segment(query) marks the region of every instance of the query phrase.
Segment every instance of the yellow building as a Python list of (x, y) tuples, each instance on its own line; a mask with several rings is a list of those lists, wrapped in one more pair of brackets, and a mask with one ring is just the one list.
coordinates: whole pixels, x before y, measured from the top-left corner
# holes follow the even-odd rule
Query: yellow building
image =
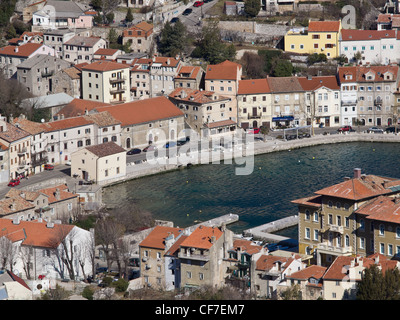
[(339, 21), (309, 21), (308, 31), (300, 28), (289, 30), (284, 39), (284, 51), (305, 54), (324, 53), (329, 58), (334, 58), (339, 56), (339, 36), (341, 28), (342, 28), (340, 19)]

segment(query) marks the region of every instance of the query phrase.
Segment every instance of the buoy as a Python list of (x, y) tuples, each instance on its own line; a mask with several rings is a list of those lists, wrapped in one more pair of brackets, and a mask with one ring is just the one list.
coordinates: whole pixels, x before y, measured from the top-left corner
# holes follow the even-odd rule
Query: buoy
[(375, 152), (375, 149), (372, 150)]
[(259, 167), (259, 170), (261, 170), (261, 167)]
[(202, 211), (203, 210), (199, 210), (200, 214)]
[(188, 181), (185, 182), (188, 183)]
[(315, 157), (311, 158), (314, 159), (315, 159)]
[(189, 214), (186, 215), (189, 216)]

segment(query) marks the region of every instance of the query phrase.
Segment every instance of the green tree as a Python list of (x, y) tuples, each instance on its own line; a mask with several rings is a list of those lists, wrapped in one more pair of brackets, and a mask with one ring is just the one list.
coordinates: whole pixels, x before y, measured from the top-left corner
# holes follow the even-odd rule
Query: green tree
[(276, 57), (272, 63), (272, 76), (277, 77), (288, 77), (293, 75), (294, 68), (293, 67), (292, 63), (288, 60), (277, 58)]
[(130, 7), (129, 7), (127, 11), (127, 13), (125, 19), (126, 22), (132, 22), (134, 18)]
[(129, 285), (129, 282), (122, 278), (120, 278), (116, 281), (111, 283), (114, 288), (115, 286), (116, 292), (125, 292), (127, 289)]
[(302, 300), (302, 294), (299, 285), (296, 284), (281, 292), (281, 298), (284, 300)]
[(314, 63), (326, 62), (327, 60), (327, 59), (326, 55), (322, 53), (318, 54), (319, 53), (315, 53), (313, 54), (308, 56), (307, 61), (309, 65), (316, 64)]
[(246, 0), (244, 4), (244, 11), (246, 15), (252, 17), (256, 17), (260, 11), (261, 7), (261, 2), (258, 0)]
[(94, 291), (92, 287), (90, 286), (86, 286), (82, 292), (82, 297), (83, 297), (89, 300), (93, 300)]
[(90, 3), (94, 10), (99, 11), (101, 11), (103, 6), (103, 1), (101, 0), (92, 0)]
[(158, 44), (158, 49), (161, 54), (165, 56), (174, 56), (183, 52), (188, 43), (188, 40), (186, 28), (180, 21), (175, 22), (177, 23), (172, 24), (169, 22), (167, 22), (161, 32), (160, 36), (160, 40)]

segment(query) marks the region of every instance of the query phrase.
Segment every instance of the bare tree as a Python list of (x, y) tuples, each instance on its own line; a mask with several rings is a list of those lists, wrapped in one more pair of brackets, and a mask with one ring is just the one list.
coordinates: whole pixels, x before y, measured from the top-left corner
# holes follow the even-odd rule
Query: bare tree
[(94, 269), (95, 263), (94, 264), (95, 254), (95, 249), (94, 234), (94, 230), (92, 229), (90, 233), (90, 237), (85, 240), (77, 249), (76, 254), (77, 259), (82, 271), (83, 277), (85, 279), (87, 279), (86, 270), (85, 272), (85, 267), (87, 260), (89, 260), (91, 264), (92, 273), (94, 276), (95, 272), (95, 267)]
[(5, 236), (4, 236), (0, 238), (0, 268), (2, 269), (6, 269), (8, 268), (12, 273), (13, 271), (13, 265), (17, 257), (17, 250), (15, 245)]
[(33, 255), (31, 254), (34, 250), (32, 246), (21, 246), (20, 249), (19, 253), (19, 257), (21, 260), (23, 264), (23, 269), (28, 280), (31, 280), (32, 278), (31, 272), (33, 271)]

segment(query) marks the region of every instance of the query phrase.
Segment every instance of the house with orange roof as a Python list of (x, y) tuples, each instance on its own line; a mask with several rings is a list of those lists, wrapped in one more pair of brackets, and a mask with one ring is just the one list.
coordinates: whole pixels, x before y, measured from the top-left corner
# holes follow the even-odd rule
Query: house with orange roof
[[(40, 279), (51, 280), (73, 279), (78, 280), (83, 280), (84, 276), (92, 275), (92, 263), (83, 249), (89, 245), (93, 235), (88, 231), (72, 225), (61, 224), (60, 221), (45, 221), (41, 219), (33, 221), (29, 221), (5, 219), (0, 219), (0, 236), (8, 239), (13, 245), (13, 249), (20, 254), (13, 256), (15, 262), (11, 271), (17, 274), (23, 279), (36, 280)], [(67, 257), (71, 257), (68, 265), (62, 257)], [(71, 256), (71, 250), (74, 250), (73, 255)]]
[(305, 99), (304, 116), (307, 120), (307, 124), (314, 127), (322, 125), (325, 127), (336, 126), (340, 126), (340, 88), (336, 76), (309, 76), (307, 77), (298, 77), (298, 79), (305, 92)]
[(99, 102), (115, 104), (122, 103), (130, 101), (130, 81), (129, 66), (126, 64), (122, 64), (112, 61), (100, 60), (87, 65), (82, 68), (82, 78), (81, 82), (82, 86), (82, 98), (86, 100), (90, 100)]
[[(362, 174), (360, 169), (356, 167), (352, 178), (346, 176), (343, 181), (315, 192), (314, 196), (291, 201), (298, 205), (299, 215), (299, 253), (313, 255), (316, 265), (329, 266), (337, 256), (350, 256), (354, 254), (369, 255), (380, 251), (391, 257), (400, 249), (395, 237), (396, 229), (391, 232), (387, 232), (390, 223), (374, 221), (372, 215), (370, 219), (366, 219), (369, 215), (368, 206), (379, 197), (383, 196), (392, 198), (399, 196), (400, 186), (400, 179), (384, 177), (368, 174)], [(385, 212), (387, 208), (384, 203), (374, 204), (374, 212), (378, 212), (378, 208)], [(380, 232), (379, 243), (375, 243), (373, 235)], [(388, 206), (394, 210), (395, 206)], [(386, 219), (390, 219), (389, 213)]]
[(272, 102), (271, 91), (267, 79), (251, 79), (247, 80), (239, 80), (239, 86), (237, 95), (238, 113), (238, 126), (245, 130), (249, 128), (258, 128), (262, 126), (267, 128), (271, 128), (272, 122)]
[(337, 74), (338, 81), (340, 86), (341, 105), (340, 120), (340, 125), (347, 125), (354, 126), (357, 124), (358, 116), (358, 110), (357, 106), (358, 100), (358, 94), (357, 71), (357, 66), (350, 66), (348, 67), (338, 67)]
[(128, 28), (123, 31), (122, 38), (122, 44), (124, 45), (128, 43), (130, 44), (130, 48), (133, 52), (142, 53), (149, 53), (153, 45), (154, 45), (153, 40), (154, 35), (153, 30), (153, 25), (148, 23), (145, 21), (141, 21), (141, 22)]
[(198, 287), (206, 285), (218, 288), (224, 286), (229, 264), (227, 260), (229, 256), (228, 250), (233, 246), (233, 233), (223, 225), (221, 228), (200, 225), (181, 243), (178, 255), (181, 261), (181, 288), (189, 291)]
[(81, 76), (82, 72), (81, 68), (88, 63), (83, 64), (73, 65), (73, 66), (58, 71), (54, 76), (53, 91), (56, 93), (63, 93), (67, 94), (72, 97), (77, 98), (82, 98), (81, 83)]
[(45, 45), (41, 43), (34, 43), (28, 42), (28, 43), (18, 46), (11, 45), (0, 48), (0, 67), (3, 71), (4, 75), (8, 78), (15, 77), (16, 75), (18, 65), (30, 58), (38, 54), (48, 55), (52, 56), (56, 56), (56, 53), (54, 49)]
[[(143, 286), (166, 290), (167, 286), (166, 279), (167, 268), (169, 268), (164, 257), (168, 251), (168, 256), (173, 255), (176, 250), (172, 247), (177, 240), (183, 233), (183, 229), (175, 227), (161, 226), (156, 226), (143, 241), (139, 244), (139, 256), (141, 261), (140, 266), (140, 274), (143, 281)], [(170, 289), (173, 280), (171, 280), (167, 288)]]
[(166, 239), (166, 245), (167, 249), (164, 255), (165, 261), (165, 290), (169, 291), (172, 290), (179, 289), (181, 286), (181, 261), (178, 256), (180, 247), (180, 245), (188, 236), (182, 232), (176, 237), (172, 232)]
[(298, 285), (301, 293), (301, 300), (315, 300), (323, 298), (323, 281), (322, 279), (327, 269), (328, 268), (320, 266), (314, 265), (310, 265), (310, 266), (286, 276), (286, 287), (281, 288), (284, 290), (291, 286)]
[(227, 133), (231, 134), (236, 131), (236, 127), (231, 131), (231, 125), (225, 127), (218, 127), (219, 130), (215, 130), (215, 134), (210, 133), (207, 125), (221, 123), (222, 121), (231, 120), (232, 115), (229, 111), (228, 106), (231, 101), (230, 97), (219, 95), (214, 92), (196, 89), (184, 88), (177, 88), (169, 95), (169, 99), (184, 113), (186, 122), (190, 127), (193, 130), (199, 133), (203, 137), (211, 137), (218, 133), (219, 134)]
[(376, 65), (387, 65), (391, 63), (397, 63), (400, 61), (399, 50), (399, 37), (396, 30), (360, 30), (342, 29), (339, 37), (340, 55), (345, 55), (349, 63), (355, 63), (361, 65), (365, 65), (369, 64)]
[(339, 36), (342, 28), (340, 19), (337, 21), (309, 21), (308, 28), (291, 28), (284, 37), (284, 50), (288, 52), (293, 52), (303, 54), (325, 54), (329, 60), (337, 57), (340, 55), (339, 44)]
[(377, 30), (399, 30), (400, 28), (400, 14), (386, 13), (380, 13), (377, 18), (376, 23), (377, 21)]
[(258, 297), (277, 298), (279, 293), (279, 285), (286, 285), (286, 277), (305, 268), (305, 264), (298, 254), (293, 253), (290, 257), (265, 254), (258, 257), (254, 264), (252, 264), (252, 269), (251, 288), (253, 293)]
[(201, 90), (199, 89), (204, 89), (204, 79), (205, 73), (203, 69), (199, 66), (182, 66), (177, 74), (174, 79), (175, 86), (175, 90), (177, 88), (187, 88), (196, 89)]
[(95, 107), (96, 112), (108, 111), (113, 118), (121, 122), (121, 146), (128, 150), (134, 147), (145, 148), (149, 143), (164, 144), (168, 141), (173, 141), (181, 137), (185, 128), (184, 113), (177, 107), (165, 96), (147, 99), (110, 106)]
[(63, 43), (63, 59), (72, 63), (77, 64), (85, 62), (89, 63), (93, 62), (95, 52), (102, 48), (106, 48), (107, 45), (106, 40), (100, 37), (75, 35), (74, 37)]
[(115, 61), (117, 58), (119, 56), (125, 53), (123, 51), (119, 49), (105, 48), (100, 48), (102, 49), (98, 49), (95, 53), (94, 51), (93, 61), (102, 60)]

